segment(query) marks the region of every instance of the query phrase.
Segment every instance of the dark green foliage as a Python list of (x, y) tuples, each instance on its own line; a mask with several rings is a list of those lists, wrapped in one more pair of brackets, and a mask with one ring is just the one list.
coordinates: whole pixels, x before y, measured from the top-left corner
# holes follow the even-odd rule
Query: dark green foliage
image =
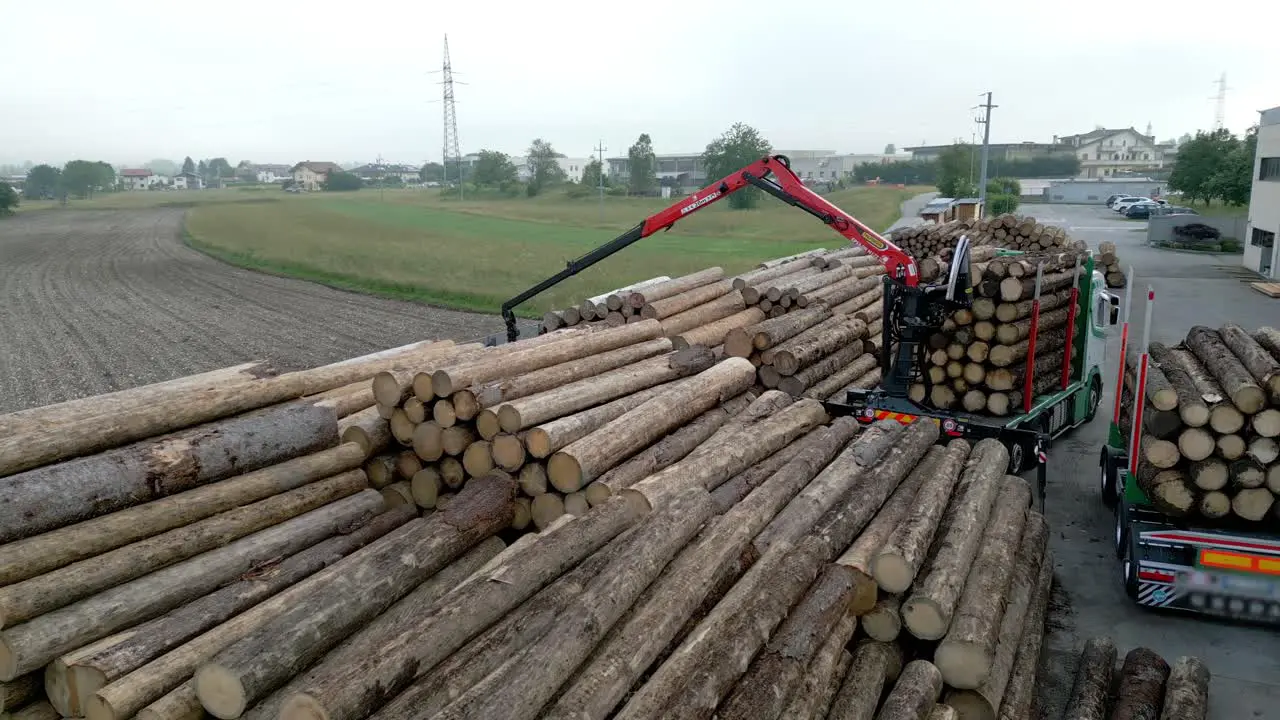
[(602, 173), (602, 166), (598, 159), (593, 159), (584, 167), (579, 185), (586, 188), (596, 188), (602, 184), (608, 185), (608, 178)]
[(628, 156), (630, 169), (629, 186), (633, 192), (644, 193), (651, 191), (657, 187), (656, 172), (656, 156), (653, 150), (651, 139), (648, 134), (642, 133), (636, 142), (628, 149)]
[(1256, 149), (1256, 126), (1242, 140), (1223, 128), (1208, 133), (1198, 132), (1195, 137), (1180, 144), (1174, 166), (1168, 182), (1170, 189), (1180, 192), (1188, 202), (1220, 200), (1225, 204), (1237, 206), (1248, 204)]
[(115, 183), (115, 173), (113, 168), (110, 164), (99, 161), (74, 160), (67, 163), (62, 170), (61, 179), (61, 186), (67, 192), (78, 197), (91, 197), (94, 192), (111, 189)]
[(493, 187), (516, 182), (517, 178), (517, 169), (506, 154), (497, 151), (481, 150), (478, 158), (473, 167), (471, 179), (476, 185)]
[(987, 196), (1003, 194), (1017, 196), (1021, 196), (1021, 184), (1016, 178), (1008, 177), (997, 177), (989, 180), (987, 184)]
[(441, 182), (444, 178), (444, 167), (442, 164), (433, 162), (426, 162), (419, 171), (420, 180), (424, 182)]
[(996, 215), (1015, 212), (1019, 204), (1019, 196), (1012, 194), (988, 194), (986, 201), (987, 205), (987, 214), (992, 215)]
[(323, 191), (349, 191), (358, 190), (362, 188), (364, 184), (361, 178), (355, 174), (343, 171), (335, 170), (328, 173), (325, 180), (320, 184)]
[(11, 185), (4, 181), (0, 181), (0, 217), (13, 215), (20, 201), (18, 194)]
[(196, 166), (190, 155), (184, 158), (181, 168), (181, 173), (196, 173)]
[(566, 180), (566, 174), (556, 158), (564, 156), (555, 151), (550, 143), (539, 138), (533, 141), (528, 151), (526, 161), (530, 174), (528, 192), (530, 196), (536, 195), (543, 188), (561, 183)]
[(28, 199), (52, 199), (56, 197), (61, 189), (61, 169), (45, 164), (34, 166), (28, 173), (23, 192), (24, 196)]
[[(738, 170), (771, 154), (772, 146), (756, 129), (744, 123), (738, 122), (721, 136), (708, 145), (703, 155), (703, 160), (709, 177), (720, 178)], [(761, 192), (751, 186), (738, 191), (729, 197), (730, 208), (741, 209), (756, 207)]]
[[(1079, 160), (1073, 156), (1053, 156), (1020, 160), (1005, 160), (992, 157), (989, 161), (989, 173), (1009, 178), (1064, 178), (1073, 177), (1079, 173)], [(854, 173), (855, 179), (862, 182), (879, 178), (882, 182), (907, 184), (936, 185), (938, 180), (939, 162), (923, 160), (910, 160), (890, 163), (864, 163), (857, 166)], [(975, 176), (980, 166), (980, 146), (964, 145), (963, 165), (965, 178), (969, 176), (970, 161), (969, 154), (973, 154), (972, 165)]]

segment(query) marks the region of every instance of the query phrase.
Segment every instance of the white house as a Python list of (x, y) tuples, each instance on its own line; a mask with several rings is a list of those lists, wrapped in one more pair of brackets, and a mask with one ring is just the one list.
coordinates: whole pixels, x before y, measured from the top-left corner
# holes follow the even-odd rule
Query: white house
[(203, 179), (197, 173), (180, 173), (171, 178), (171, 186), (175, 189), (185, 190), (192, 189), (203, 189), (205, 185)]
[[(586, 166), (595, 159), (590, 157), (576, 158), (558, 157), (556, 161), (565, 175), (565, 179), (575, 183), (580, 181)], [(532, 178), (532, 172), (526, 157), (510, 157), (511, 161), (517, 170), (517, 176), (519, 180), (526, 182)]]
[(1272, 279), (1280, 279), (1280, 243), (1275, 242), (1280, 230), (1280, 106), (1261, 112), (1257, 141), (1257, 149), (1252, 180), (1247, 233), (1248, 241), (1244, 248), (1242, 261), (1244, 266)]
[(1079, 178), (1108, 178), (1118, 174), (1139, 173), (1164, 166), (1164, 150), (1157, 145), (1153, 136), (1145, 135), (1131, 127), (1124, 129), (1098, 129), (1087, 133), (1056, 138), (1058, 142), (1071, 146), (1080, 162)]
[(358, 167), (350, 171), (366, 181), (375, 184), (381, 179), (394, 177), (405, 183), (416, 183), (420, 181), (420, 168), (411, 165), (388, 163), (370, 163)]
[(293, 178), (290, 166), (278, 164), (261, 164), (257, 165), (251, 165), (250, 169), (253, 173), (254, 178), (260, 183), (279, 183)]
[(149, 188), (158, 182), (159, 176), (155, 175), (150, 169), (122, 169), (119, 173), (119, 182), (128, 190), (144, 190)]
[(341, 172), (341, 167), (335, 163), (324, 161), (317, 162), (313, 161), (305, 161), (295, 165), (291, 169), (292, 178), (295, 185), (309, 191), (319, 190), (321, 185), (327, 180), (329, 173), (336, 171)]

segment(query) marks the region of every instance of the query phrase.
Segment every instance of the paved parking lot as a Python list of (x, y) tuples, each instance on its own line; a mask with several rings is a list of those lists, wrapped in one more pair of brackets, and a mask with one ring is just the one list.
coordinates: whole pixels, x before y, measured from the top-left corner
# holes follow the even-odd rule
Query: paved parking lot
[[(1122, 588), (1120, 564), (1111, 549), (1112, 515), (1098, 500), (1099, 452), (1107, 437), (1116, 359), (1119, 351), (1118, 331), (1109, 343), (1104, 408), (1093, 422), (1057, 440), (1050, 453), (1046, 510), (1052, 529), (1051, 544), (1061, 587), (1054, 599), (1042, 671), (1041, 717), (1058, 720), (1074, 674), (1074, 654), (1086, 638), (1106, 634), (1114, 638), (1122, 653), (1142, 644), (1172, 660), (1191, 653), (1204, 659), (1212, 670), (1211, 717), (1218, 719), (1280, 718), (1280, 632), (1202, 618), (1147, 612), (1130, 603)], [(1063, 226), (1095, 248), (1100, 241), (1114, 241), (1122, 262), (1137, 269), (1131, 337), (1141, 337), (1146, 287), (1155, 291), (1151, 338), (1168, 344), (1180, 341), (1193, 324), (1217, 326), (1229, 320), (1247, 327), (1280, 324), (1280, 300), (1271, 300), (1249, 289), (1237, 255), (1201, 255), (1158, 250), (1144, 246), (1146, 222), (1126, 221), (1104, 207), (1031, 204), (1021, 210), (1045, 223)]]

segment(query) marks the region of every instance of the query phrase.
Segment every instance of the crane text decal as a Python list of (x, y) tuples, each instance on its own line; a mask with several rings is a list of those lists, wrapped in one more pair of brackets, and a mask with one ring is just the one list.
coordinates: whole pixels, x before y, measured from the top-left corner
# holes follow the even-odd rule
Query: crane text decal
[(680, 209), (680, 214), (685, 215), (715, 200), (721, 195), (720, 191), (716, 191), (685, 206)]
[(865, 243), (876, 249), (883, 250), (887, 249), (886, 243), (881, 239), (868, 232), (862, 232), (861, 236)]

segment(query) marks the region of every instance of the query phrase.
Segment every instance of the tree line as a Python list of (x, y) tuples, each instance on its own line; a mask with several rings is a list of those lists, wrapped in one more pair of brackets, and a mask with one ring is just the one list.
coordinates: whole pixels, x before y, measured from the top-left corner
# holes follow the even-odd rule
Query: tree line
[[(965, 143), (957, 143), (944, 150), (936, 160), (910, 160), (885, 163), (860, 163), (854, 170), (854, 179), (859, 182), (878, 180), (883, 183), (933, 185), (938, 186), (943, 194), (950, 197), (976, 196), (978, 170), (981, 160), (981, 146)], [(991, 177), (1020, 178), (1073, 177), (1079, 173), (1080, 161), (1073, 155), (1063, 155), (1022, 159), (989, 158), (988, 173)], [(945, 184), (952, 192), (942, 188)]]
[(1218, 200), (1228, 206), (1242, 206), (1249, 203), (1257, 140), (1257, 127), (1253, 126), (1241, 139), (1225, 129), (1208, 132), (1201, 131), (1180, 145), (1168, 183), (1170, 189), (1180, 192), (1188, 202)]

